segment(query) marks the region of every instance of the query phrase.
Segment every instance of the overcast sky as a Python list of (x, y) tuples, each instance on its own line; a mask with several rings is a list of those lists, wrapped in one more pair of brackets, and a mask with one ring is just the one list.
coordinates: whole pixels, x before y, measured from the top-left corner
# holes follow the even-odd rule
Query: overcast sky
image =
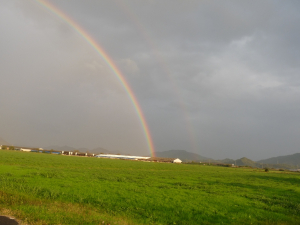
[[(141, 1), (135, 0), (93, 0), (50, 0), (54, 5), (69, 16), (88, 32), (107, 53), (122, 72), (138, 100), (150, 129), (156, 151), (176, 149), (185, 150), (216, 159), (246, 157), (256, 160), (299, 152), (300, 142), (300, 56), (300, 1), (257, 0), (253, 1), (231, 0), (166, 1), (154, 0)], [(53, 145), (94, 148), (99, 147), (131, 154), (148, 155), (149, 151), (140, 121), (126, 92), (109, 67), (91, 46), (67, 23), (33, 0), (0, 0), (0, 106), (0, 137), (13, 144), (41, 147)]]

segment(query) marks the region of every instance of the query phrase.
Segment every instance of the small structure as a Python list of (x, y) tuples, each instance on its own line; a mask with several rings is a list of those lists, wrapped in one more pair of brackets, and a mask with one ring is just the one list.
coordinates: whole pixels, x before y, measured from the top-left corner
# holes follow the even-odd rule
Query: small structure
[(173, 160), (173, 163), (182, 163), (182, 161), (178, 158), (177, 158)]
[(61, 154), (64, 155), (73, 155), (73, 152), (69, 151), (62, 151)]
[(171, 158), (157, 157), (151, 157), (148, 159), (141, 160), (144, 161), (154, 162), (163, 163), (174, 163), (172, 162), (176, 159), (175, 158)]
[(21, 148), (20, 151), (29, 152), (33, 151), (31, 150), (33, 149), (29, 149)]
[(57, 154), (57, 155), (61, 154), (61, 152), (53, 151), (52, 150), (51, 154)]
[(100, 158), (104, 158), (119, 159), (137, 160), (149, 159), (151, 157), (136, 156), (122, 155), (106, 154), (98, 154), (100, 155), (96, 155), (95, 157)]

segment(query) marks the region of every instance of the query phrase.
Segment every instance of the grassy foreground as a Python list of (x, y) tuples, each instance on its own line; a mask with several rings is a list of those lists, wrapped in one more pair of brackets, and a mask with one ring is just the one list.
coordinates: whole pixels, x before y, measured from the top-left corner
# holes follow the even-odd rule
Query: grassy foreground
[(26, 224), (170, 224), (300, 224), (300, 175), (296, 173), (277, 172), (273, 171), (267, 172), (257, 169), (227, 168), (221, 167), (180, 164), (148, 163), (144, 162), (78, 157), (0, 150), (0, 214), (7, 214), (17, 217)]

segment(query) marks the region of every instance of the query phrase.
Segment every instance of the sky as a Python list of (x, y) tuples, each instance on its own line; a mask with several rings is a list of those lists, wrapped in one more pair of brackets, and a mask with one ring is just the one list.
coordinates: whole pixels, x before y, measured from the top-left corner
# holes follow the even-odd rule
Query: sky
[[(184, 150), (216, 159), (247, 157), (256, 160), (299, 152), (300, 140), (300, 63), (300, 2), (295, 0), (279, 1), (275, 0), (253, 1), (233, 0), (229, 1), (203, 0), (172, 1), (144, 0), (102, 0), (48, 0), (52, 4), (71, 18), (92, 37), (107, 53), (121, 72), (131, 88), (143, 112), (152, 137), (155, 151)], [(0, 82), (0, 137), (12, 144), (39, 147), (54, 145), (93, 149), (99, 147), (128, 154), (149, 155), (150, 151), (140, 119), (128, 94), (109, 66), (88, 42), (66, 22), (34, 0), (0, 0)]]

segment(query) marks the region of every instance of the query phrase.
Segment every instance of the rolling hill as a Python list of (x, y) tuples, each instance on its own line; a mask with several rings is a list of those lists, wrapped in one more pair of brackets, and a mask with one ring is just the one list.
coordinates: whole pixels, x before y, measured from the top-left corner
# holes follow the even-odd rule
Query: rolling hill
[(257, 161), (258, 163), (271, 164), (286, 164), (295, 166), (299, 165), (300, 167), (300, 153), (295, 153), (295, 154), (283, 156), (274, 157), (258, 161)]
[(259, 166), (257, 163), (245, 157), (242, 158), (237, 160), (236, 161), (236, 165), (240, 166), (244, 166), (257, 167)]
[(205, 161), (212, 160), (212, 159), (202, 156), (198, 154), (189, 152), (184, 150), (168, 150), (170, 151), (156, 152), (156, 156), (158, 157), (169, 158), (178, 158), (182, 160), (183, 161), (198, 161), (196, 162)]
[(106, 153), (114, 153), (106, 149), (99, 147), (91, 150), (89, 151), (92, 153), (97, 153), (95, 154)]
[(235, 164), (235, 160), (227, 158), (226, 159), (220, 160), (219, 161), (225, 164)]

